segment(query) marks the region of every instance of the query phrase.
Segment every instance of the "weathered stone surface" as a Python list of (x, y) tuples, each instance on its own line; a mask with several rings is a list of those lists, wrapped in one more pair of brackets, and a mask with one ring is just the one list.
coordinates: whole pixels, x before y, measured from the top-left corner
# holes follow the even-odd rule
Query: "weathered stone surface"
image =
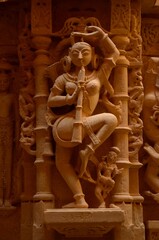
[(159, 169), (159, 59), (159, 10), (158, 1), (142, 0), (111, 0), (90, 1), (60, 0), (9, 0), (0, 2), (0, 164), (0, 240), (58, 240), (70, 239), (131, 240), (158, 239), (159, 226)]

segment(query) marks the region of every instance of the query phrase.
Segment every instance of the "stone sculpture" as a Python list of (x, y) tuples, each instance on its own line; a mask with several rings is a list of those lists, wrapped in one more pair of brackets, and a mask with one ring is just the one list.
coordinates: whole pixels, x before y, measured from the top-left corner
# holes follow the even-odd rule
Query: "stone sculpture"
[(12, 164), (13, 142), (14, 113), (15, 105), (14, 106), (15, 99), (14, 101), (14, 96), (10, 91), (10, 87), (13, 76), (12, 75), (12, 66), (5, 59), (1, 59), (0, 64), (0, 110), (1, 108), (0, 115), (0, 207), (10, 207), (11, 205), (10, 199), (11, 195), (11, 188)]
[(107, 155), (102, 157), (102, 161), (98, 164), (97, 171), (97, 180), (95, 190), (95, 194), (99, 200), (100, 202), (100, 203), (99, 207), (101, 208), (106, 207), (105, 201), (108, 196), (108, 195), (112, 190), (114, 187), (115, 183), (114, 178), (116, 175), (121, 173), (122, 169), (118, 169), (116, 162), (118, 155), (120, 152), (119, 148), (115, 147), (112, 147)]
[[(47, 104), (50, 111), (60, 108), (63, 110), (63, 114), (55, 120), (52, 130), (53, 136), (56, 143), (56, 166), (62, 176), (71, 190), (75, 201), (64, 206), (66, 208), (87, 208), (88, 205), (85, 199), (79, 179), (87, 175), (87, 170), (86, 172), (88, 162), (94, 154), (95, 150), (112, 134), (118, 124), (118, 111), (120, 109), (108, 100), (109, 96), (112, 96), (114, 92), (112, 87), (108, 80), (112, 70), (119, 55), (119, 51), (105, 32), (101, 28), (94, 26), (86, 27), (85, 32), (72, 32), (71, 36), (72, 42), (72, 46), (69, 50), (69, 55), (64, 57), (61, 61), (62, 61), (64, 65), (65, 73), (57, 77), (50, 93)], [(85, 147), (79, 151), (80, 161), (80, 171), (76, 174), (75, 170), (71, 164), (71, 158), (75, 147), (81, 144), (86, 136), (89, 136), (90, 142)], [(104, 112), (97, 114), (93, 113), (97, 105), (100, 98), (106, 100), (105, 105), (112, 109), (113, 114)], [(93, 46), (100, 48), (102, 58), (99, 61)], [(67, 113), (65, 109), (71, 108)]]
[[(148, 185), (150, 189), (150, 190), (146, 191), (147, 196), (152, 196), (158, 203), (159, 201), (159, 179), (158, 175), (159, 173), (158, 169), (159, 163), (159, 138), (158, 129), (159, 123), (158, 118), (159, 110), (158, 95), (159, 89), (158, 91), (159, 86), (158, 77), (159, 72), (158, 70), (159, 62), (159, 58), (151, 58), (150, 60), (149, 58), (147, 69), (145, 75), (145, 91), (144, 106), (143, 110), (144, 130), (146, 135), (151, 142), (152, 143), (147, 142), (144, 147), (145, 150), (148, 154), (148, 158), (144, 159), (144, 163), (146, 166), (145, 176), (145, 180)], [(153, 143), (153, 146), (150, 144)], [(151, 81), (148, 80), (151, 79)]]

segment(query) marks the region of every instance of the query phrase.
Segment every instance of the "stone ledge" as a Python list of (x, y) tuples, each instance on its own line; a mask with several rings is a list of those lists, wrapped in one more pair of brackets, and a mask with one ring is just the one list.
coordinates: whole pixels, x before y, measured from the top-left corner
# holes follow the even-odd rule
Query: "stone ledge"
[(118, 226), (124, 221), (124, 213), (123, 211), (119, 209), (110, 208), (106, 208), (104, 209), (51, 209), (47, 209), (44, 213), (44, 221), (48, 229), (53, 229), (60, 233), (60, 234), (64, 234), (67, 237), (102, 237), (102, 236)]
[(148, 233), (147, 240), (158, 240), (159, 238), (159, 220), (150, 220), (148, 221), (147, 221), (146, 225), (147, 235)]

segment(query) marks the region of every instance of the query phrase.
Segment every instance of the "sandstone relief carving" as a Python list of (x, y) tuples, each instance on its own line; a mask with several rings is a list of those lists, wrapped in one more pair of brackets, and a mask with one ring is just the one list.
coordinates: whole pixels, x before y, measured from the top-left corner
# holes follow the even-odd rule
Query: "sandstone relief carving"
[[(63, 206), (65, 208), (87, 208), (88, 206), (80, 182), (80, 178), (88, 179), (88, 182), (91, 177), (88, 168), (88, 162), (90, 161), (94, 162), (94, 156), (96, 149), (109, 138), (119, 123), (120, 119), (120, 104), (116, 106), (110, 101), (110, 97), (113, 96), (114, 92), (113, 88), (109, 81), (109, 79), (111, 72), (114, 67), (119, 55), (119, 51), (106, 33), (99, 26), (87, 26), (83, 32), (72, 32), (69, 40), (71, 44), (67, 55), (61, 58), (60, 62), (54, 64), (47, 69), (50, 73), (50, 75), (57, 75), (56, 67), (63, 64), (63, 73), (58, 76), (53, 84), (48, 100), (47, 107), (48, 105), (47, 121), (50, 126), (52, 126), (52, 132), (56, 145), (55, 157), (56, 167), (69, 187), (73, 194), (74, 202), (72, 202)], [(77, 169), (72, 165), (71, 160), (75, 147), (79, 147), (79, 168)], [(98, 103), (99, 99), (107, 109), (107, 111), (95, 114), (94, 111)], [(89, 142), (85, 145), (85, 137), (89, 136)], [(102, 200), (101, 204), (104, 205), (103, 203), (105, 196), (102, 196)], [(100, 53), (100, 58), (96, 51), (97, 48)], [(110, 175), (110, 181), (114, 182)], [(113, 187), (113, 183), (109, 189), (109, 191)], [(97, 193), (102, 186), (98, 187)], [(116, 169), (114, 164), (113, 172)], [(103, 188), (100, 193), (103, 194)], [(94, 164), (98, 164), (96, 160)]]
[(142, 39), (140, 33), (138, 31), (138, 25), (137, 27), (138, 20), (134, 13), (133, 15), (132, 13), (131, 20), (131, 30), (129, 38), (130, 39), (130, 43), (128, 45), (126, 50), (127, 50), (126, 54), (127, 58), (130, 62), (132, 64), (141, 64), (142, 50)]
[[(97, 177), (95, 190), (95, 194), (99, 200), (100, 203), (99, 208), (107, 207), (106, 206), (105, 201), (108, 197), (110, 192), (111, 192), (114, 187), (115, 184), (114, 177), (122, 172), (122, 169), (118, 169), (117, 165), (116, 164), (117, 158), (120, 152), (119, 148), (115, 147), (112, 147), (107, 155), (102, 157), (102, 161), (100, 162), (99, 163), (97, 167)], [(110, 204), (110, 207), (115, 207), (115, 205), (114, 204)]]
[(159, 26), (158, 19), (151, 19), (151, 21), (148, 20), (150, 19), (143, 19), (142, 26), (142, 33), (143, 45), (142, 50), (143, 48), (143, 54), (149, 56), (147, 55), (154, 56), (158, 56), (159, 40)]
[(112, 4), (112, 13), (113, 11), (112, 20), (112, 24), (111, 28), (117, 32), (128, 32), (130, 28), (130, 23), (129, 19), (130, 15), (129, 4), (127, 1), (123, 0), (119, 1), (115, 0)]
[(26, 15), (25, 25), (20, 34), (19, 37), (18, 54), (20, 63), (20, 67), (19, 76), (20, 80), (19, 103), (19, 112), (22, 119), (21, 127), (21, 131), (20, 142), (23, 149), (27, 152), (32, 155), (35, 155), (35, 134), (34, 130), (35, 124), (35, 105), (34, 98), (33, 98), (35, 94), (34, 77), (32, 64), (34, 57), (33, 48), (31, 42), (31, 35), (29, 27), (30, 23), (29, 17), (27, 16)]
[(158, 175), (159, 173), (158, 169), (159, 163), (159, 129), (158, 130), (159, 123), (158, 119), (159, 113), (159, 97), (158, 99), (159, 93), (159, 58), (150, 58), (148, 62), (147, 67), (145, 74), (145, 95), (143, 113), (144, 127), (144, 131), (149, 141), (145, 144), (144, 148), (147, 153), (148, 153), (148, 157), (144, 160), (144, 164), (146, 164), (145, 179), (145, 180), (149, 187), (150, 189), (145, 193), (149, 196), (152, 196), (159, 204), (159, 179)]
[(142, 131), (143, 127), (143, 122), (140, 117), (140, 114), (142, 110), (143, 103), (144, 97), (143, 87), (142, 78), (141, 68), (139, 67), (135, 67), (137, 68), (132, 68), (129, 72), (129, 86), (128, 88), (129, 98), (130, 96), (129, 101), (129, 126), (131, 129), (131, 131), (129, 135), (129, 154), (130, 158), (134, 157), (138, 155), (138, 152), (143, 143), (142, 135), (143, 135)]
[(0, 116), (0, 207), (10, 207), (11, 205), (11, 188), (12, 178), (13, 156), (13, 143), (14, 131), (15, 109), (15, 99), (13, 94), (10, 90), (11, 85), (13, 78), (13, 69), (9, 62), (5, 59), (0, 59), (0, 109), (1, 107)]

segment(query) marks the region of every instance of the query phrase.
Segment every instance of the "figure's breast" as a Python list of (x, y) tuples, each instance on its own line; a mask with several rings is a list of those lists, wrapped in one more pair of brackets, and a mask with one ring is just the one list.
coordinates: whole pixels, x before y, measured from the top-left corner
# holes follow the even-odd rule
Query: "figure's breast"
[(100, 82), (98, 78), (95, 79), (90, 81), (86, 83), (86, 84), (85, 88), (89, 95), (93, 95), (97, 93), (99, 93), (100, 87)]

